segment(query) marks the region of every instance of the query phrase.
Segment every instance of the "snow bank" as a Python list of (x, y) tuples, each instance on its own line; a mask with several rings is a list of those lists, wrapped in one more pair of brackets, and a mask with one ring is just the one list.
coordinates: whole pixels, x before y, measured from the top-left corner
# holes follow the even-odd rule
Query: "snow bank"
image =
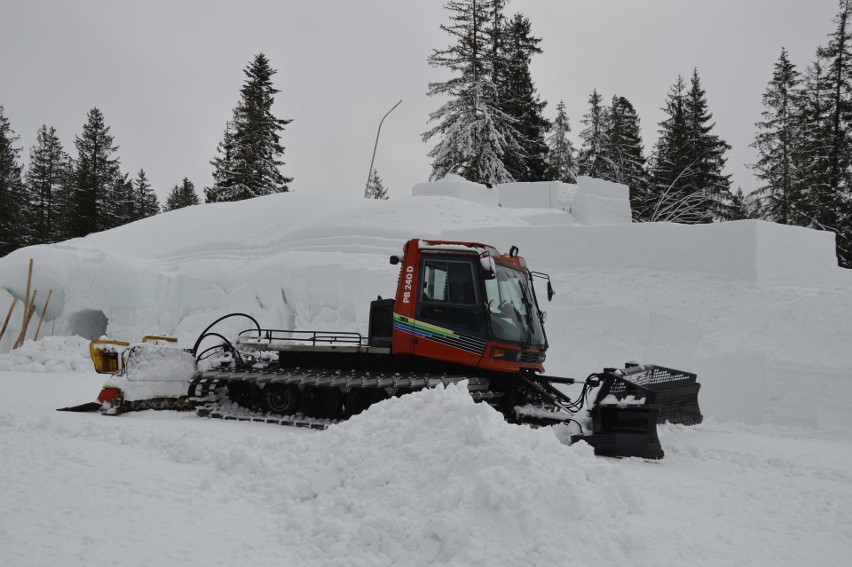
[(51, 336), (35, 341), (28, 340), (18, 349), (5, 354), (0, 354), (0, 371), (36, 372), (40, 373), (81, 372), (94, 372), (94, 367), (89, 355), (89, 341), (77, 336)]

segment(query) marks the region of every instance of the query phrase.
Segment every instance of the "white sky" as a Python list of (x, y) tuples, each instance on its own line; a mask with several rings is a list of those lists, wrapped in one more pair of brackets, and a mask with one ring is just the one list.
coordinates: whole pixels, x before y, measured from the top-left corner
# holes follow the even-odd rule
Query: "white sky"
[[(67, 151), (74, 154), (73, 139), (81, 132), (89, 108), (99, 106), (119, 148), (122, 169), (134, 175), (142, 166), (161, 198), (186, 175), (200, 192), (211, 182), (211, 160), (239, 94), (244, 68), (256, 53), (264, 52), (277, 70), (275, 115), (295, 119), (284, 132), (285, 175), (294, 176), (293, 190), (362, 193), (380, 117), (400, 98), (404, 102), (384, 122), (375, 165), (394, 198), (430, 176), (429, 145), (420, 141), (430, 113), (444, 101), (426, 97), (427, 83), (446, 76), (425, 63), (432, 49), (447, 47), (450, 37), (438, 27), (448, 19), (441, 0), (245, 0), (238, 2), (204, 1), (0, 0), (0, 102), (16, 133), (26, 161), (41, 124), (55, 127)], [(511, 0), (506, 14), (525, 13), (545, 53), (534, 58), (532, 73), (551, 119), (558, 100), (565, 99), (576, 146), (591, 89), (595, 87), (608, 99), (615, 93), (629, 98), (639, 112), (647, 154), (654, 144), (666, 94), (679, 73), (688, 77), (697, 66), (717, 125), (715, 132), (733, 146), (727, 165), (736, 185), (749, 192), (757, 183), (744, 165), (756, 159), (750, 145), (762, 107), (761, 99), (783, 44), (802, 72), (834, 27), (837, 2), (833, 0)]]

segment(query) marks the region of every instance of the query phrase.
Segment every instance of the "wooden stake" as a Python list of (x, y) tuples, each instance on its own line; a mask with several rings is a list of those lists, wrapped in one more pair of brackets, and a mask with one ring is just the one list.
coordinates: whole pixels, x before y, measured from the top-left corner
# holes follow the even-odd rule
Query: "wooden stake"
[(27, 275), (26, 294), (24, 300), (24, 310), (22, 322), (22, 328), (26, 323), (27, 316), (30, 308), (30, 295), (31, 283), (33, 268), (33, 259), (29, 259), (28, 276)]
[(37, 290), (34, 290), (32, 296), (28, 311), (25, 315), (24, 323), (20, 334), (13, 348), (13, 350), (18, 348), (23, 345), (24, 341), (25, 341), (27, 329), (33, 314), (36, 308), (35, 301), (37, 294)]
[(0, 340), (1, 340), (6, 330), (12, 314), (15, 307), (18, 301), (18, 297), (13, 297), (13, 301), (3, 324), (2, 329), (0, 329)]
[(39, 322), (33, 340), (37, 341), (40, 330), (52, 295), (52, 289), (50, 289), (48, 296), (41, 314)]

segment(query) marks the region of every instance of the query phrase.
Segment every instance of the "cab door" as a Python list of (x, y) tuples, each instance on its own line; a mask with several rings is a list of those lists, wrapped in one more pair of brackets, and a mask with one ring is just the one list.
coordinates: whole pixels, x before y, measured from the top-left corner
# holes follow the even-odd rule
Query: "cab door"
[(478, 264), (471, 260), (434, 256), (421, 259), (420, 273), (422, 285), (420, 286), (417, 317), (419, 338), (414, 349), (416, 355), (459, 363), (476, 367), (484, 352), (487, 342), (482, 293), (478, 284)]

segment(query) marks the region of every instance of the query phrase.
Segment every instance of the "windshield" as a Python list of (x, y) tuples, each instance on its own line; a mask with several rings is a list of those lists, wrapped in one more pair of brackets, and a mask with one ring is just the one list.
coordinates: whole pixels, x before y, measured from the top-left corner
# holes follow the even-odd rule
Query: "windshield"
[(496, 263), (496, 278), (485, 281), (487, 301), (492, 330), (496, 339), (525, 343), (533, 346), (544, 347), (545, 342), (540, 315), (534, 301), (528, 276), (521, 271)]

